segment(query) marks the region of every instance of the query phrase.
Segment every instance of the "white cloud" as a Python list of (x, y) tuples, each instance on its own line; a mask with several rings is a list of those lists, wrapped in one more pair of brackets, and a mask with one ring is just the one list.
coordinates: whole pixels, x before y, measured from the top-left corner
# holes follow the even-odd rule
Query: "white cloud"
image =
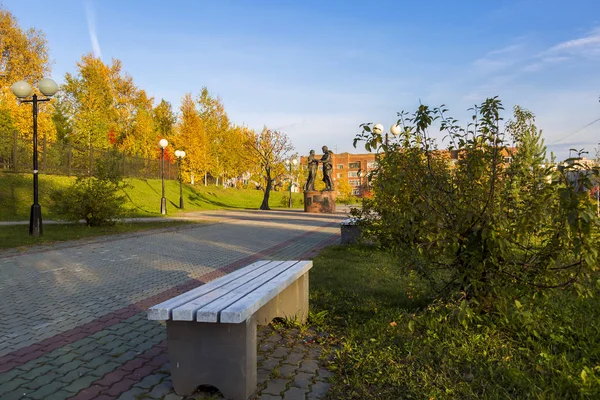
[(86, 1), (85, 4), (86, 16), (90, 38), (94, 55), (98, 58), (102, 59), (102, 55), (95, 27), (95, 13), (91, 1)]
[(589, 34), (584, 37), (572, 40), (569, 40), (558, 44), (548, 49), (545, 53), (550, 54), (568, 54), (576, 56), (596, 56), (600, 55), (600, 27), (599, 27), (592, 30)]

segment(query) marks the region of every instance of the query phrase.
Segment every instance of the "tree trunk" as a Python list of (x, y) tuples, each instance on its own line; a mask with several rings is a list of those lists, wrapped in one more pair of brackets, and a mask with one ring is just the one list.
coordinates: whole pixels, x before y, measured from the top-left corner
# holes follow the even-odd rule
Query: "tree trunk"
[(269, 198), (272, 185), (272, 181), (269, 177), (269, 179), (267, 179), (267, 184), (264, 193), (264, 195), (262, 203), (260, 207), (260, 210), (270, 210), (269, 204)]

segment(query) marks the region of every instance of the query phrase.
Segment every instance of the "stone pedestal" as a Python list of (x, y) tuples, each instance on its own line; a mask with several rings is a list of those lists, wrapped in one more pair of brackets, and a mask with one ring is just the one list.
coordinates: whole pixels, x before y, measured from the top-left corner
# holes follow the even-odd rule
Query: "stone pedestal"
[(334, 213), (336, 209), (335, 207), (336, 193), (333, 191), (308, 191), (304, 193), (304, 211), (312, 213)]

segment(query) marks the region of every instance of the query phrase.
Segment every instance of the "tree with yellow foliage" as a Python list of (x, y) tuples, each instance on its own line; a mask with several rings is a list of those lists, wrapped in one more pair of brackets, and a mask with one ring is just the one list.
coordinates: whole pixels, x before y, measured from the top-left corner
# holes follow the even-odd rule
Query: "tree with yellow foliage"
[[(20, 137), (26, 139), (32, 139), (33, 123), (31, 106), (21, 106), (10, 90), (13, 83), (24, 79), (35, 88), (37, 82), (50, 74), (50, 64), (46, 38), (42, 32), (33, 28), (23, 31), (19, 26), (15, 17), (0, 5), (0, 111), (5, 117), (0, 119), (0, 135), (12, 135), (12, 130), (16, 129)], [(38, 121), (38, 134), (40, 138), (54, 139), (56, 134), (51, 118), (53, 111), (52, 102), (45, 104), (39, 108)], [(39, 96), (38, 90), (34, 89)]]

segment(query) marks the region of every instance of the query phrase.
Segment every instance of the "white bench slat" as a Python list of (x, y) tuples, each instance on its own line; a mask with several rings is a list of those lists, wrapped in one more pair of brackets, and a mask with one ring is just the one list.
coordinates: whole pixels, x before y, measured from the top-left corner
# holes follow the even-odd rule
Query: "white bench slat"
[(166, 301), (152, 307), (148, 309), (147, 315), (149, 320), (169, 320), (172, 315), (172, 310), (220, 287), (227, 284), (232, 281), (270, 262), (269, 260), (260, 260), (249, 265), (203, 285)]
[(240, 323), (244, 321), (256, 312), (286, 288), (310, 270), (313, 264), (312, 261), (301, 261), (273, 279), (265, 283), (256, 290), (222, 310), (220, 314), (220, 323)]
[(280, 264), (275, 268), (255, 279), (237, 288), (213, 302), (201, 308), (197, 311), (196, 318), (197, 322), (218, 322), (219, 312), (244, 297), (248, 296), (254, 291), (265, 285), (265, 283), (270, 281), (290, 268), (295, 265), (298, 261), (287, 261)]
[(210, 304), (218, 300), (229, 293), (235, 291), (240, 287), (257, 278), (261, 279), (264, 274), (277, 268), (284, 261), (277, 261), (271, 262), (267, 261), (265, 264), (236, 278), (217, 288), (203, 295), (172, 310), (172, 320), (183, 321), (193, 321), (197, 310)]

